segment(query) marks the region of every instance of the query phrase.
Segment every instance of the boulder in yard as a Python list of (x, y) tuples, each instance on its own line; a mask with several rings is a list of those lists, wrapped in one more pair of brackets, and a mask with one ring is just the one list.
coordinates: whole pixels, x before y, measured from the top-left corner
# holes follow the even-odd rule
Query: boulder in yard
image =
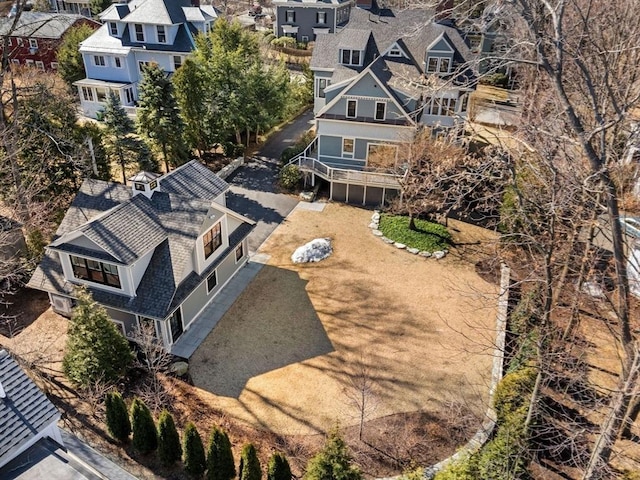
[(299, 263), (318, 262), (330, 256), (332, 252), (331, 241), (327, 238), (317, 238), (300, 247), (295, 250), (291, 257), (292, 263)]

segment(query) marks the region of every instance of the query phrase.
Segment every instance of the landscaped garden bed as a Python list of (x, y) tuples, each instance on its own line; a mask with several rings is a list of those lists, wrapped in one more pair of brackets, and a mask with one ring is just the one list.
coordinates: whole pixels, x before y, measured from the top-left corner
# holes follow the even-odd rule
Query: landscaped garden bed
[(382, 232), (385, 237), (402, 244), (406, 245), (407, 247), (429, 252), (442, 251), (448, 249), (451, 244), (452, 236), (445, 226), (424, 220), (418, 219), (414, 219), (416, 229), (414, 230), (409, 228), (410, 220), (408, 216), (381, 214), (378, 229)]

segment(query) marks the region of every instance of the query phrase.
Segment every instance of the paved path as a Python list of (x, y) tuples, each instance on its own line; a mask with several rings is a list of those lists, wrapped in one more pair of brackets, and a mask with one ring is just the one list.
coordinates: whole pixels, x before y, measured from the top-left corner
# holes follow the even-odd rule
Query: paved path
[(313, 112), (309, 110), (286, 125), (278, 132), (269, 138), (259, 151), (242, 166), (226, 179), (231, 185), (230, 191), (227, 195), (227, 206), (231, 209), (248, 217), (257, 222), (256, 227), (248, 239), (250, 253), (256, 252), (259, 247), (298, 203), (298, 199), (293, 196), (279, 193), (277, 185), (279, 166), (279, 157), (283, 150), (289, 146), (306, 130), (313, 125)]

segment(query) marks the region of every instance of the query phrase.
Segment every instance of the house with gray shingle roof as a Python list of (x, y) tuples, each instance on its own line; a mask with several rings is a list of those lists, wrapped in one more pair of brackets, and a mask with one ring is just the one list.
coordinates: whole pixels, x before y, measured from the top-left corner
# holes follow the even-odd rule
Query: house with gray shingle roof
[(74, 288), (79, 285), (87, 286), (95, 300), (105, 307), (109, 316), (120, 328), (124, 335), (130, 336), (143, 324), (152, 324), (156, 335), (170, 352), (199, 314), (248, 260), (247, 236), (254, 227), (254, 222), (228, 209), (224, 198), (229, 185), (198, 161), (194, 160), (163, 176), (144, 171), (130, 179), (131, 186), (95, 180), (85, 180), (59, 227), (42, 260), (28, 284), (32, 288), (48, 292), (53, 311), (70, 316), (74, 302)]
[(401, 144), (410, 141), (420, 128), (446, 129), (460, 126), (465, 120), (469, 93), (475, 89), (480, 52), (451, 20), (435, 15), (434, 11), (425, 8), (396, 10), (378, 8), (374, 3), (371, 9), (354, 8), (348, 23), (334, 34), (321, 35), (317, 38), (310, 65), (314, 75), (314, 108), (317, 137), (296, 161), (313, 185), (319, 182), (328, 182), (330, 198), (334, 200), (375, 205), (384, 204), (399, 193), (399, 178), (404, 162), (399, 153)]
[(121, 103), (131, 115), (135, 115), (135, 106), (138, 99), (138, 85), (142, 77), (142, 66), (155, 62), (168, 74), (176, 71), (195, 47), (195, 37), (210, 30), (218, 17), (218, 11), (211, 5), (200, 5), (199, 0), (131, 0), (130, 2), (113, 4), (99, 15), (104, 25), (82, 43), (80, 47), (87, 77), (75, 83), (79, 92), (83, 114), (95, 119), (104, 107), (108, 91), (113, 90), (119, 95)]
[(49, 437), (59, 444), (63, 444), (60, 432), (56, 424), (61, 416), (55, 407), (19, 366), (6, 350), (2, 349), (0, 353), (0, 477), (5, 478), (1, 472), (3, 467), (42, 439)]
[(276, 19), (274, 23), (274, 34), (278, 37), (285, 36), (294, 38), (299, 42), (307, 43), (316, 40), (319, 34), (333, 33), (348, 22), (350, 13), (353, 6), (353, 0), (274, 0)]

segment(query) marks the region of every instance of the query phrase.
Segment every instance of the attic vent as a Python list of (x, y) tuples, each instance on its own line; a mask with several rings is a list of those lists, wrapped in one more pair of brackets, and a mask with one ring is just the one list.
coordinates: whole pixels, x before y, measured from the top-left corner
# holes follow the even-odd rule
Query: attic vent
[(1, 381), (0, 383), (0, 399), (4, 400), (5, 398), (6, 400), (6, 394), (3, 387)]

